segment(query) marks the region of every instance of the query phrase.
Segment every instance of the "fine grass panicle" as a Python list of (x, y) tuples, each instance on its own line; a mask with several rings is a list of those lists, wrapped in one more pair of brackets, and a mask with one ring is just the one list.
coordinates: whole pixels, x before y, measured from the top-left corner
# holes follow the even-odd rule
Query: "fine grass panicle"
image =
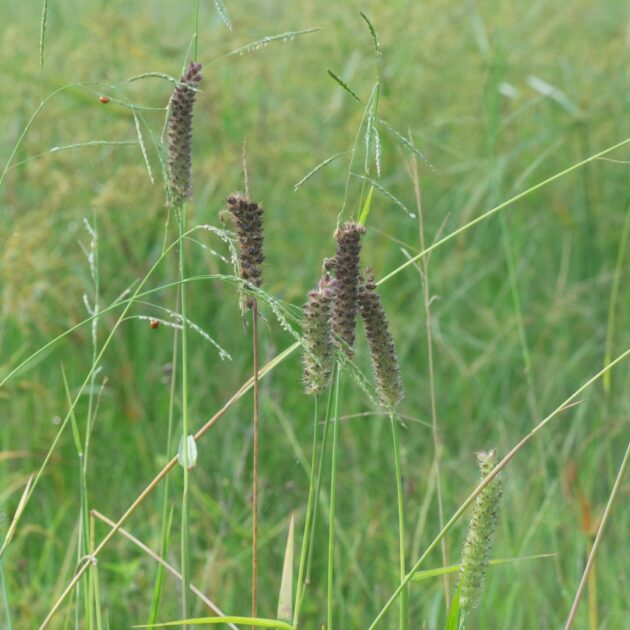
[[(263, 209), (261, 205), (248, 199), (244, 194), (236, 192), (230, 195), (227, 199), (228, 208), (235, 221), (239, 247), (239, 268), (240, 275), (247, 285), (257, 288), (262, 285), (262, 276), (261, 265), (264, 259), (263, 248), (263, 242), (264, 238), (262, 217)], [(245, 307), (253, 308), (254, 297), (245, 298)]]
[(201, 65), (191, 62), (187, 70), (182, 76), (179, 83), (175, 88), (171, 101), (171, 111), (168, 128), (168, 162), (170, 198), (171, 205), (178, 206), (182, 204), (184, 200), (191, 198), (192, 190), (192, 132), (193, 110), (198, 86), (202, 78), (201, 73)]
[[(461, 558), (459, 581), (459, 606), (463, 615), (477, 606), (480, 600), (481, 592), (492, 550), (494, 533), (496, 528), (499, 502), (502, 494), (502, 483), (501, 476), (497, 475), (479, 494), (474, 504), (473, 511)], [(477, 453), (477, 458), (480, 469), (482, 481), (492, 471), (497, 462), (496, 450)]]
[(357, 222), (345, 222), (336, 232), (337, 249), (334, 259), (327, 261), (326, 266), (335, 270), (335, 296), (332, 317), (333, 329), (338, 338), (343, 341), (345, 345), (344, 349), (349, 357), (353, 354), (352, 348), (355, 339), (356, 317), (358, 294), (360, 254), (361, 245), (360, 238), (365, 232), (365, 228)]
[(359, 287), (358, 300), (360, 311), (364, 324), (372, 361), (378, 395), (381, 402), (387, 409), (392, 409), (400, 402), (404, 395), (398, 359), (394, 342), (387, 317), (380, 297), (376, 290), (376, 284), (372, 270), (368, 268), (365, 273)]
[(332, 371), (333, 351), (333, 338), (331, 324), (332, 301), (334, 296), (334, 283), (327, 273), (320, 280), (316, 288), (307, 293), (307, 301), (304, 307), (303, 327), (304, 339), (304, 367), (303, 378), (306, 394), (319, 394), (329, 385)]

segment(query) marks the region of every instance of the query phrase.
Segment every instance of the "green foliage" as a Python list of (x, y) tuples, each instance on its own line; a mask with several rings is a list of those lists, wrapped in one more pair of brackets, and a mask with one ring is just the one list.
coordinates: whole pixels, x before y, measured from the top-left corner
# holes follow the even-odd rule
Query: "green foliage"
[[(193, 145), (194, 198), (188, 207), (187, 226), (214, 225), (187, 235), (188, 316), (207, 336), (189, 335), (190, 432), (196, 431), (236, 392), (250, 372), (250, 338), (242, 331), (229, 245), (219, 233), (225, 195), (242, 187), (242, 143), (247, 136), (249, 189), (265, 205), (265, 300), (261, 299), (261, 356), (265, 363), (293, 342), (303, 296), (321, 275), (321, 259), (334, 253), (333, 235), (345, 197), (343, 221), (370, 214), (361, 255), (381, 279), (420, 251), (414, 193), (406, 167), (413, 156), (430, 161), (432, 169), (419, 161), (427, 246), (498, 204), (627, 137), (625, 4), (576, 1), (559, 7), (539, 0), (517, 9), (498, 2), (364, 2), (368, 24), (344, 2), (306, 0), (277, 7), (227, 1), (200, 4), (199, 60), (207, 69), (197, 99)], [(0, 531), (11, 535), (0, 564), (2, 623), (36, 628), (75, 571), (79, 515), (88, 504), (116, 520), (176, 452), (182, 410), (176, 400), (170, 450), (166, 455), (174, 327), (148, 324), (176, 306), (177, 242), (176, 218), (164, 207), (164, 157), (161, 137), (173, 84), (192, 48), (196, 3), (69, 2), (12, 3), (0, 0), (0, 14), (10, 16), (0, 30), (1, 126), (0, 189)], [(628, 235), (627, 146), (526, 195), (502, 210), (505, 226), (492, 216), (433, 250), (430, 269), (443, 500), (448, 515), (467, 497), (475, 470), (473, 452), (493, 446), (505, 453), (540, 419), (630, 344), (630, 303), (624, 285)], [(559, 626), (563, 624), (627, 437), (630, 375), (625, 364), (551, 425), (508, 466), (494, 554), (498, 557), (557, 552), (553, 562), (512, 563), (489, 573), (480, 606), (467, 619), (468, 628)], [(397, 514), (388, 423), (353, 379), (344, 377), (336, 478), (336, 628), (366, 628), (399, 583)], [(190, 580), (231, 614), (247, 612), (250, 530), (249, 397), (236, 402), (198, 443), (198, 464), (190, 473)], [(302, 532), (309, 481), (312, 402), (302, 394), (297, 351), (263, 377), (261, 405), (260, 615), (273, 616), (280, 590), (288, 513), (296, 513), (296, 532)], [(397, 344), (406, 396), (398, 411), (409, 567), (439, 531), (432, 463), (429, 392), (420, 275), (412, 263), (379, 287)], [(177, 619), (180, 584), (165, 573), (151, 602), (157, 566), (120, 536), (115, 536), (97, 565), (105, 627), (125, 627), (151, 618)], [(602, 627), (624, 627), (624, 585), (627, 503), (620, 501), (611, 516), (595, 567)], [(182, 474), (172, 472), (168, 507), (159, 492), (149, 497), (125, 526), (154, 551), (174, 548), (181, 532), (164, 526), (162, 515), (179, 524)], [(304, 628), (315, 628), (325, 617), (329, 484), (324, 472), (309, 577), (300, 617)], [(444, 627), (448, 619), (441, 579), (411, 584), (409, 591), (410, 626)], [(98, 231), (100, 288), (97, 350), (105, 349), (94, 374), (91, 325), (82, 294), (92, 297), (93, 279), (81, 247), (86, 216)], [(125, 302), (164, 251), (163, 258), (119, 325)], [(88, 420), (92, 429), (86, 478), (77, 464), (77, 448), (84, 448)], [(460, 549), (465, 533), (463, 520), (449, 533), (448, 548)], [(362, 373), (371, 370), (362, 338), (353, 361)], [(67, 601), (58, 619), (73, 619), (80, 593)], [(380, 142), (379, 170), (364, 171), (366, 152), (373, 161)], [(54, 445), (31, 497), (31, 472), (39, 470)], [(5, 381), (12, 370), (41, 347), (41, 353)], [(190, 615), (209, 614), (193, 597)], [(397, 611), (393, 609), (380, 627), (395, 627)], [(325, 69), (334, 68), (343, 88), (331, 81)], [(223, 362), (209, 339), (233, 358)], [(84, 321), (55, 344), (46, 343)], [(110, 530), (97, 523), (97, 541)], [(440, 570), (438, 553), (426, 562)]]

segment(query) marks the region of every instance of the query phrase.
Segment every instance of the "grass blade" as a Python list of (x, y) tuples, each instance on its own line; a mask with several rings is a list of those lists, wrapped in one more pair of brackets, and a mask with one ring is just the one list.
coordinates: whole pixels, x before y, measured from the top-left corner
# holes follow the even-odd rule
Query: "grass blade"
[(292, 600), (293, 586), (293, 567), (294, 545), (294, 514), (291, 514), (284, 558), (282, 575), (277, 614), (278, 619), (285, 621), (291, 621), (293, 614), (293, 604)]
[(344, 151), (331, 156), (327, 158), (321, 162), (310, 171), (301, 179), (294, 185), (294, 191), (297, 191), (302, 185), (323, 168), (332, 162), (340, 157), (349, 153), (351, 151)]
[(30, 491), (33, 483), (34, 476), (33, 474), (29, 477), (14, 515), (9, 527), (2, 546), (0, 549), (0, 559), (1, 559), (12, 539), (14, 535), (21, 516), (26, 506)]
[[(430, 569), (416, 572), (412, 578), (412, 582), (419, 582), (449, 574), (456, 573), (460, 568), (460, 564), (447, 566), (434, 569)], [(511, 564), (526, 561), (549, 558), (554, 558), (559, 555), (556, 553), (547, 553), (543, 554), (539, 554), (512, 558), (498, 559), (489, 560), (489, 566), (497, 566), (507, 564)]]
[[(230, 623), (239, 624), (247, 624), (251, 626), (265, 628), (271, 628), (281, 630), (294, 630), (293, 626), (285, 622), (277, 620), (261, 618), (237, 616), (228, 616), (224, 617), (213, 617), (193, 618), (155, 624), (153, 627), (173, 627), (185, 624), (208, 625), (226, 624)], [(150, 627), (145, 625), (136, 625), (131, 628), (145, 628)]]

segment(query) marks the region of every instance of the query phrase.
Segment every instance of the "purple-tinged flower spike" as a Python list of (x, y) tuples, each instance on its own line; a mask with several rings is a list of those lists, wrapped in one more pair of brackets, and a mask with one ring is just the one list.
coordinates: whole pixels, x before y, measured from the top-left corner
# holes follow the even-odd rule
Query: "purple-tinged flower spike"
[[(251, 201), (241, 193), (234, 193), (227, 198), (228, 208), (235, 221), (239, 247), (239, 262), (241, 278), (250, 286), (258, 288), (262, 283), (262, 276), (261, 265), (264, 259), (263, 248), (263, 242), (264, 238), (262, 217), (264, 209), (257, 203)], [(253, 297), (248, 297), (244, 304), (249, 308), (253, 307)]]
[(304, 307), (303, 323), (304, 343), (304, 353), (303, 357), (304, 367), (303, 378), (306, 394), (319, 394), (329, 385), (332, 371), (333, 353), (333, 338), (331, 324), (332, 301), (334, 296), (334, 284), (331, 278), (326, 273), (320, 280), (316, 288), (307, 293), (307, 301)]
[(174, 91), (171, 101), (171, 110), (168, 127), (168, 166), (170, 190), (170, 203), (174, 206), (181, 205), (185, 199), (190, 199), (192, 192), (192, 131), (193, 111), (198, 85), (202, 78), (201, 73), (201, 64), (196, 64), (191, 62), (187, 70), (182, 76)]
[(365, 233), (365, 229), (361, 224), (354, 222), (347, 222), (336, 231), (335, 236), (337, 246), (335, 258), (327, 261), (327, 268), (335, 270), (335, 295), (332, 319), (334, 333), (345, 343), (344, 349), (349, 357), (353, 354), (352, 347), (355, 339), (356, 317), (358, 292), (360, 251), (361, 247), (360, 238)]
[(383, 406), (391, 410), (398, 404), (403, 397), (403, 390), (398, 359), (388, 320), (379, 295), (376, 290), (376, 283), (371, 269), (366, 269), (364, 281), (360, 283), (358, 300), (360, 311), (364, 324), (372, 361), (378, 395)]
[[(479, 494), (476, 498), (470, 523), (462, 554), (459, 576), (459, 603), (464, 615), (478, 605), (492, 550), (494, 533), (496, 528), (499, 502), (502, 494), (502, 478), (498, 474)], [(477, 452), (477, 458), (480, 469), (482, 481), (493, 470), (497, 463), (496, 449), (488, 452)]]

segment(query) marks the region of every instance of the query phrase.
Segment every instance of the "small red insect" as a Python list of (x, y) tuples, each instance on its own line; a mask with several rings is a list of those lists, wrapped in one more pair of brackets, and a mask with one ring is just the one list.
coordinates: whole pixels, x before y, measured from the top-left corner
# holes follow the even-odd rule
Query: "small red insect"
[(151, 319), (149, 323), (150, 327), (153, 329), (157, 329), (159, 326), (159, 321), (155, 319)]
[(101, 96), (100, 95), (99, 100), (102, 104), (106, 104), (110, 102), (110, 98), (106, 96)]

